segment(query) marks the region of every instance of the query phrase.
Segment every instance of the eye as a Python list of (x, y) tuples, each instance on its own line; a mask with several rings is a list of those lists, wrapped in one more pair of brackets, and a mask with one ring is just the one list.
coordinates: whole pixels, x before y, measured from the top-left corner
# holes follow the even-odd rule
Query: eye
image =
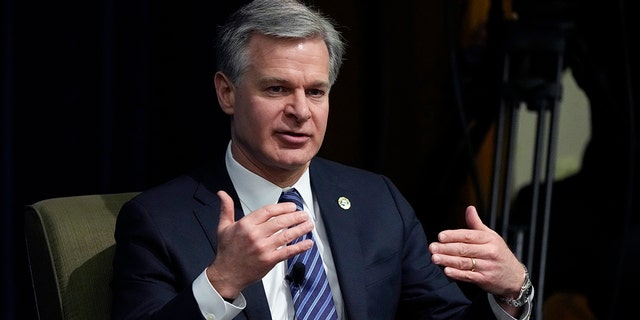
[(285, 90), (283, 86), (270, 86), (272, 87), (268, 87), (267, 90), (269, 93), (278, 94), (284, 92)]
[(308, 89), (306, 92), (306, 93), (308, 96), (317, 97), (321, 97), (325, 95), (325, 91), (324, 90), (316, 89)]

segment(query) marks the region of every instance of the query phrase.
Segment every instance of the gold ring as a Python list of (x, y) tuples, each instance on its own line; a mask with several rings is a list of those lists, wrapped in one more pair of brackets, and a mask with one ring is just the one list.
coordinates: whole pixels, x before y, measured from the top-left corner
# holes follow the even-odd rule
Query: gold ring
[(472, 272), (476, 271), (476, 260), (474, 258), (470, 258), (471, 260), (472, 266), (470, 270)]

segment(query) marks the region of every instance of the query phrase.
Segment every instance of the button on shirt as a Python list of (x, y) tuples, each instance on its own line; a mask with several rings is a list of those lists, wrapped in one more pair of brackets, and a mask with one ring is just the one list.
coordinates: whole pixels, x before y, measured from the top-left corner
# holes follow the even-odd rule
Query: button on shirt
[[(245, 215), (269, 204), (276, 204), (283, 189), (242, 167), (232, 156), (229, 143), (226, 154), (226, 167), (240, 200)], [(331, 252), (326, 242), (326, 235), (317, 204), (314, 199), (311, 189), (308, 168), (299, 180), (293, 185), (300, 193), (303, 199), (305, 211), (309, 213), (314, 224), (313, 235), (323, 260), (338, 313), (340, 319), (344, 319), (344, 307)], [(262, 280), (270, 310), (273, 319), (294, 320), (294, 308), (288, 283), (285, 279), (286, 269), (286, 261), (282, 261), (276, 265)], [(193, 287), (194, 294), (204, 316), (208, 319), (213, 315), (215, 319), (231, 319), (241, 311), (247, 305), (242, 293), (232, 304), (225, 302), (212, 286), (203, 272), (194, 282)]]

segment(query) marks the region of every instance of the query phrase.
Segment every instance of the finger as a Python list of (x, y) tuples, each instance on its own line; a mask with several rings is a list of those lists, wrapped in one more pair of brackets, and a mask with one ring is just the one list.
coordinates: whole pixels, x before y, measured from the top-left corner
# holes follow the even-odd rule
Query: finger
[[(296, 211), (296, 207), (295, 204), (289, 203), (281, 203), (264, 206), (248, 214), (242, 219), (243, 223), (251, 228), (253, 233), (260, 238), (267, 238), (282, 231), (309, 220), (309, 214), (303, 211)], [(271, 241), (278, 246), (282, 244)]]
[(483, 277), (482, 273), (478, 272), (473, 272), (469, 270), (464, 270), (452, 267), (445, 267), (443, 270), (446, 276), (455, 280), (467, 282), (474, 283), (479, 286), (481, 282), (484, 277)]
[(314, 225), (311, 221), (307, 221), (296, 225), (282, 230), (278, 232), (273, 235), (274, 241), (280, 246), (290, 244), (295, 240), (308, 233), (312, 231)]
[(232, 198), (225, 192), (225, 191), (221, 190), (216, 193), (220, 199), (221, 203), (220, 208), (220, 219), (218, 227), (218, 230), (222, 230), (231, 225), (235, 222), (234, 215), (235, 215), (234, 202)]
[(271, 217), (266, 223), (270, 226), (269, 230), (273, 232), (290, 228), (309, 220), (309, 216), (306, 212), (302, 211), (296, 211), (291, 213), (287, 213)]
[(436, 264), (442, 266), (444, 271), (447, 276), (455, 279), (469, 282), (481, 275), (480, 266), (479, 266), (482, 262), (478, 258), (460, 257), (436, 254), (432, 256), (432, 261)]
[(266, 222), (276, 217), (287, 214), (297, 212), (296, 205), (290, 202), (284, 202), (282, 203), (272, 204), (264, 206), (250, 213), (245, 216), (246, 221), (251, 221), (252, 224), (261, 224)]
[(444, 256), (456, 257), (460, 257), (479, 256), (481, 254), (478, 252), (483, 250), (477, 245), (468, 243), (460, 242), (445, 243), (441, 242), (434, 242), (429, 245), (429, 249), (432, 254), (438, 254)]
[(315, 243), (309, 239), (304, 240), (294, 244), (285, 245), (281, 246), (278, 250), (275, 250), (274, 258), (279, 261), (283, 261), (293, 257), (294, 256), (304, 252), (310, 249)]
[(468, 206), (466, 209), (465, 215), (465, 219), (468, 227), (472, 229), (479, 230), (485, 230), (490, 229), (489, 227), (484, 224), (480, 218), (476, 209), (474, 206)]
[[(293, 226), (287, 228), (283, 228), (278, 230), (267, 237), (269, 240), (269, 245), (267, 246), (273, 250), (273, 258), (279, 261), (285, 260), (310, 249), (314, 245), (314, 241), (307, 239), (295, 243), (291, 243), (295, 240), (312, 231), (314, 227), (313, 221), (303, 221), (302, 222)], [(308, 216), (305, 212), (297, 212), (294, 214), (302, 213)]]

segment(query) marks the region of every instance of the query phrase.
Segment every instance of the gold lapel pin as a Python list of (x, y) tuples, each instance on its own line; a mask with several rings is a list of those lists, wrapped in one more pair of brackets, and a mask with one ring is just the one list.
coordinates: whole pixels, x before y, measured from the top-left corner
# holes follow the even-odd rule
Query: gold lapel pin
[(351, 204), (349, 199), (343, 196), (340, 196), (337, 201), (339, 205), (342, 209), (347, 210), (351, 207)]

